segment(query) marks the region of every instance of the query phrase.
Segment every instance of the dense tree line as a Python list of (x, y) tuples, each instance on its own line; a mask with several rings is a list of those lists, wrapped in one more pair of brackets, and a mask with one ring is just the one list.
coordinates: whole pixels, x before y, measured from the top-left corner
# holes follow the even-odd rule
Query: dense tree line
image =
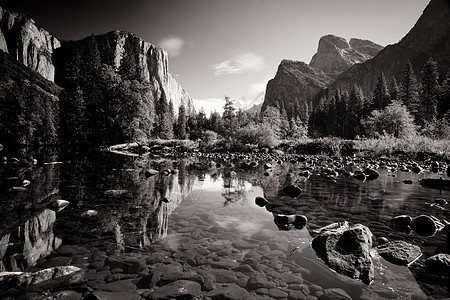
[[(353, 139), (359, 136), (374, 137), (389, 135), (396, 137), (410, 136), (418, 133), (438, 139), (450, 138), (450, 72), (440, 81), (436, 63), (431, 57), (423, 67), (419, 75), (416, 75), (410, 62), (406, 63), (400, 76), (387, 78), (383, 72), (378, 75), (372, 92), (366, 96), (356, 83), (349, 89), (339, 88), (330, 94), (323, 94), (314, 108), (310, 102), (280, 101), (272, 106), (268, 106), (261, 114), (251, 115), (236, 108), (235, 102), (226, 96), (223, 115), (213, 112), (208, 119), (202, 110), (187, 120), (185, 128), (178, 123), (176, 135), (180, 137), (179, 131), (184, 136), (194, 139), (206, 140), (223, 138), (228, 144), (268, 146), (272, 146), (281, 140), (298, 140), (308, 135), (312, 137), (330, 136)], [(287, 109), (285, 103), (291, 103)]]
[(58, 143), (59, 119), (59, 104), (58, 97), (60, 93), (60, 88), (48, 81), (44, 79), (38, 74), (29, 70), (18, 62), (10, 57), (4, 52), (0, 51), (0, 143), (4, 144), (19, 145), (27, 145), (31, 144), (42, 145), (48, 145)]
[(121, 62), (120, 68), (116, 70), (108, 64), (103, 63), (95, 37), (92, 36), (84, 40), (84, 45), (72, 54), (72, 59), (68, 62), (62, 83), (64, 90), (61, 99), (61, 138), (63, 143), (77, 143), (94, 145), (104, 145), (136, 141), (141, 143), (154, 138), (169, 139), (173, 137), (174, 119), (173, 104), (167, 101), (164, 93), (158, 93), (151, 84), (141, 79), (139, 65), (132, 53), (133, 49), (128, 49), (132, 43), (124, 43), (125, 50)]
[(416, 75), (410, 62), (405, 63), (401, 76), (391, 78), (387, 80), (382, 72), (378, 75), (374, 89), (370, 96), (364, 96), (359, 86), (355, 85), (349, 90), (339, 88), (331, 95), (322, 97), (310, 117), (310, 133), (315, 136), (334, 136), (352, 139), (358, 136), (373, 136), (389, 134), (399, 137), (417, 132), (435, 138), (450, 138), (450, 116), (449, 107), (450, 99), (449, 94), (450, 72), (440, 81), (437, 64), (433, 59), (429, 58), (423, 67), (419, 76)]

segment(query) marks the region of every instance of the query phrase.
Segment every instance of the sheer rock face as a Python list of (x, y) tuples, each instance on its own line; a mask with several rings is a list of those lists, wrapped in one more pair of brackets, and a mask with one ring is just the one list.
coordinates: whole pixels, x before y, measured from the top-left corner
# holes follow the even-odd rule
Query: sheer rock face
[(310, 63), (310, 67), (316, 68), (330, 74), (337, 75), (345, 71), (354, 64), (364, 62), (369, 59), (374, 57), (383, 47), (372, 42), (365, 40), (352, 38), (349, 43), (343, 38), (332, 35), (327, 35), (322, 37), (319, 41), (318, 51), (313, 57)]
[[(47, 79), (58, 84), (62, 83), (60, 74), (64, 74), (67, 63), (70, 57), (65, 56), (68, 47), (79, 47), (84, 41), (60, 41), (46, 30), (41, 28), (30, 18), (22, 14), (8, 11), (0, 7), (0, 49), (7, 53), (29, 68), (37, 72)], [(192, 99), (169, 72), (168, 68), (168, 55), (166, 51), (130, 33), (121, 31), (115, 31), (103, 35), (95, 36), (103, 62), (114, 67), (118, 70), (125, 55), (132, 57), (137, 63), (141, 79), (149, 82), (153, 85), (159, 96), (165, 96), (168, 101), (172, 101), (176, 112), (181, 104), (185, 105), (188, 115), (194, 111)]]
[(172, 101), (176, 113), (180, 104), (184, 105), (188, 114), (194, 112), (193, 101), (189, 95), (181, 86), (169, 72), (169, 64), (167, 51), (144, 40), (131, 33), (118, 30), (101, 35), (92, 36), (79, 41), (74, 41), (64, 42), (55, 55), (55, 63), (57, 67), (56, 83), (62, 81), (68, 61), (70, 61), (75, 53), (83, 55), (87, 50), (88, 45), (87, 41), (91, 38), (95, 39), (101, 58), (101, 62), (113, 67), (116, 71), (120, 69), (125, 60), (131, 61), (136, 65), (132, 68), (137, 72), (137, 76), (142, 80), (150, 83), (153, 87), (157, 97), (165, 97), (167, 101)]
[(344, 38), (328, 35), (321, 38), (319, 42), (318, 51), (313, 57), (309, 65), (303, 62), (288, 60), (283, 60), (280, 64), (275, 78), (269, 81), (266, 88), (266, 93), (262, 109), (263, 112), (267, 106), (275, 106), (279, 101), (284, 102), (287, 111), (291, 108), (294, 103), (308, 103), (315, 100), (316, 96), (321, 90), (325, 89), (333, 82), (337, 75), (349, 69), (352, 65), (364, 62), (378, 53), (383, 47), (367, 40), (355, 39), (351, 39), (349, 44)]
[(266, 93), (262, 109), (263, 112), (267, 106), (275, 106), (279, 101), (284, 102), (287, 111), (291, 108), (294, 103), (307, 101), (313, 98), (316, 94), (316, 93), (325, 88), (332, 82), (333, 78), (329, 75), (318, 69), (310, 67), (304, 62), (288, 60), (283, 60), (279, 66), (276, 76), (268, 82), (266, 89)]
[(52, 62), (52, 55), (55, 49), (61, 47), (61, 42), (47, 31), (37, 26), (33, 20), (21, 14), (7, 11), (0, 7), (0, 49), (14, 57), (26, 66), (37, 72), (50, 81), (54, 81), (55, 68)]
[(373, 90), (378, 74), (383, 71), (387, 78), (400, 75), (407, 61), (409, 60), (418, 74), (430, 56), (437, 62), (440, 74), (445, 74), (450, 66), (450, 1), (446, 0), (431, 0), (421, 16), (414, 26), (401, 41), (395, 44), (387, 46), (373, 58), (361, 64), (352, 66), (350, 69), (338, 76), (335, 83), (331, 86), (331, 90), (338, 88), (340, 86), (350, 86), (355, 83), (359, 84), (366, 94)]

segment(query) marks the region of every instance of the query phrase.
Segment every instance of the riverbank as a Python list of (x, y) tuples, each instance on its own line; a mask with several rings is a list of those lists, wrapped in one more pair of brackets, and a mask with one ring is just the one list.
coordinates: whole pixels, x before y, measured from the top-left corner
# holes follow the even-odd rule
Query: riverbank
[(384, 156), (390, 157), (401, 156), (407, 156), (414, 159), (421, 160), (432, 159), (444, 161), (450, 159), (450, 140), (436, 140), (421, 136), (410, 137), (406, 138), (396, 138), (388, 136), (384, 136), (377, 139), (369, 139), (345, 140), (337, 138), (323, 138), (315, 139), (307, 138), (295, 141), (280, 141), (275, 148), (261, 148), (256, 145), (237, 145), (230, 141), (218, 140), (211, 144), (207, 147), (203, 146), (201, 141), (182, 140), (163, 140), (157, 139), (144, 144), (136, 143), (129, 143), (110, 146), (103, 149), (107, 151), (128, 155), (137, 155), (148, 154), (156, 156), (165, 156), (173, 154), (182, 155), (188, 155), (199, 152), (206, 153), (228, 153), (232, 152), (241, 153), (261, 153), (319, 155), (346, 156), (355, 156), (369, 158), (374, 158)]

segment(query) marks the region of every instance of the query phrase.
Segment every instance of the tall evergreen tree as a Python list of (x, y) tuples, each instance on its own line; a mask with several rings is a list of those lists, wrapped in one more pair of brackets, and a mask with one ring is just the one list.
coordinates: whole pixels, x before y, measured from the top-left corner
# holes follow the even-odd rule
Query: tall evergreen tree
[(186, 125), (187, 121), (186, 110), (184, 104), (181, 104), (179, 107), (178, 113), (177, 126), (177, 136), (181, 139), (185, 139), (186, 137)]
[(430, 57), (425, 64), (422, 70), (421, 75), (420, 103), (418, 112), (419, 124), (431, 123), (436, 119), (437, 115), (437, 104), (439, 89), (439, 75), (436, 61)]
[(349, 133), (348, 138), (354, 138), (358, 134), (362, 134), (361, 119), (365, 117), (364, 106), (364, 98), (362, 90), (360, 86), (356, 84), (354, 84), (350, 92), (348, 103), (349, 110), (348, 111), (348, 125)]
[(236, 132), (238, 128), (238, 123), (236, 117), (236, 112), (235, 101), (230, 98), (231, 97), (225, 96), (225, 100), (224, 111), (222, 117), (222, 123), (221, 134), (226, 137), (229, 137), (236, 133)]
[(169, 139), (173, 138), (173, 113), (171, 113), (171, 110), (170, 105), (167, 101), (165, 95), (164, 95), (160, 98), (159, 105), (158, 117), (157, 132), (157, 136), (162, 139)]
[(385, 76), (383, 72), (379, 72), (381, 73), (378, 75), (376, 84), (373, 93), (373, 108), (371, 109), (382, 109), (386, 107), (390, 102), (391, 97), (390, 97), (387, 86)]
[(400, 98), (400, 90), (398, 86), (397, 81), (395, 77), (391, 77), (389, 84), (389, 91), (390, 99), (393, 100), (399, 100)]
[(209, 130), (216, 132), (219, 132), (221, 125), (222, 122), (220, 114), (216, 111), (215, 110), (212, 112), (211, 113), (208, 121), (209, 125)]
[(415, 73), (411, 63), (408, 61), (405, 65), (403, 69), (402, 74), (400, 85), (400, 99), (402, 102), (413, 116), (416, 116), (417, 114), (419, 99), (419, 87)]
[(135, 45), (139, 45), (139, 43), (135, 44), (132, 40), (133, 38), (131, 36), (125, 39), (124, 50), (121, 57), (120, 64), (118, 72), (122, 79), (133, 80), (140, 80), (140, 64), (138, 59), (138, 55), (134, 54), (139, 53), (139, 49), (134, 49)]
[(441, 119), (448, 111), (449, 113), (450, 105), (450, 70), (449, 70), (446, 75), (446, 76), (441, 85), (439, 96), (437, 109), (438, 113), (438, 118)]

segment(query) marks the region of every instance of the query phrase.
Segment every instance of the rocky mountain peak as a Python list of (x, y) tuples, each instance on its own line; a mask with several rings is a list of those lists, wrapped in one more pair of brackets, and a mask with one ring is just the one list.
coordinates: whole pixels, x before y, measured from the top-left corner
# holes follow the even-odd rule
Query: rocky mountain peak
[(311, 60), (309, 66), (320, 70), (331, 75), (337, 75), (345, 71), (354, 64), (363, 62), (374, 57), (383, 47), (367, 40), (352, 38), (349, 42), (344, 38), (329, 34), (320, 38), (317, 52)]

